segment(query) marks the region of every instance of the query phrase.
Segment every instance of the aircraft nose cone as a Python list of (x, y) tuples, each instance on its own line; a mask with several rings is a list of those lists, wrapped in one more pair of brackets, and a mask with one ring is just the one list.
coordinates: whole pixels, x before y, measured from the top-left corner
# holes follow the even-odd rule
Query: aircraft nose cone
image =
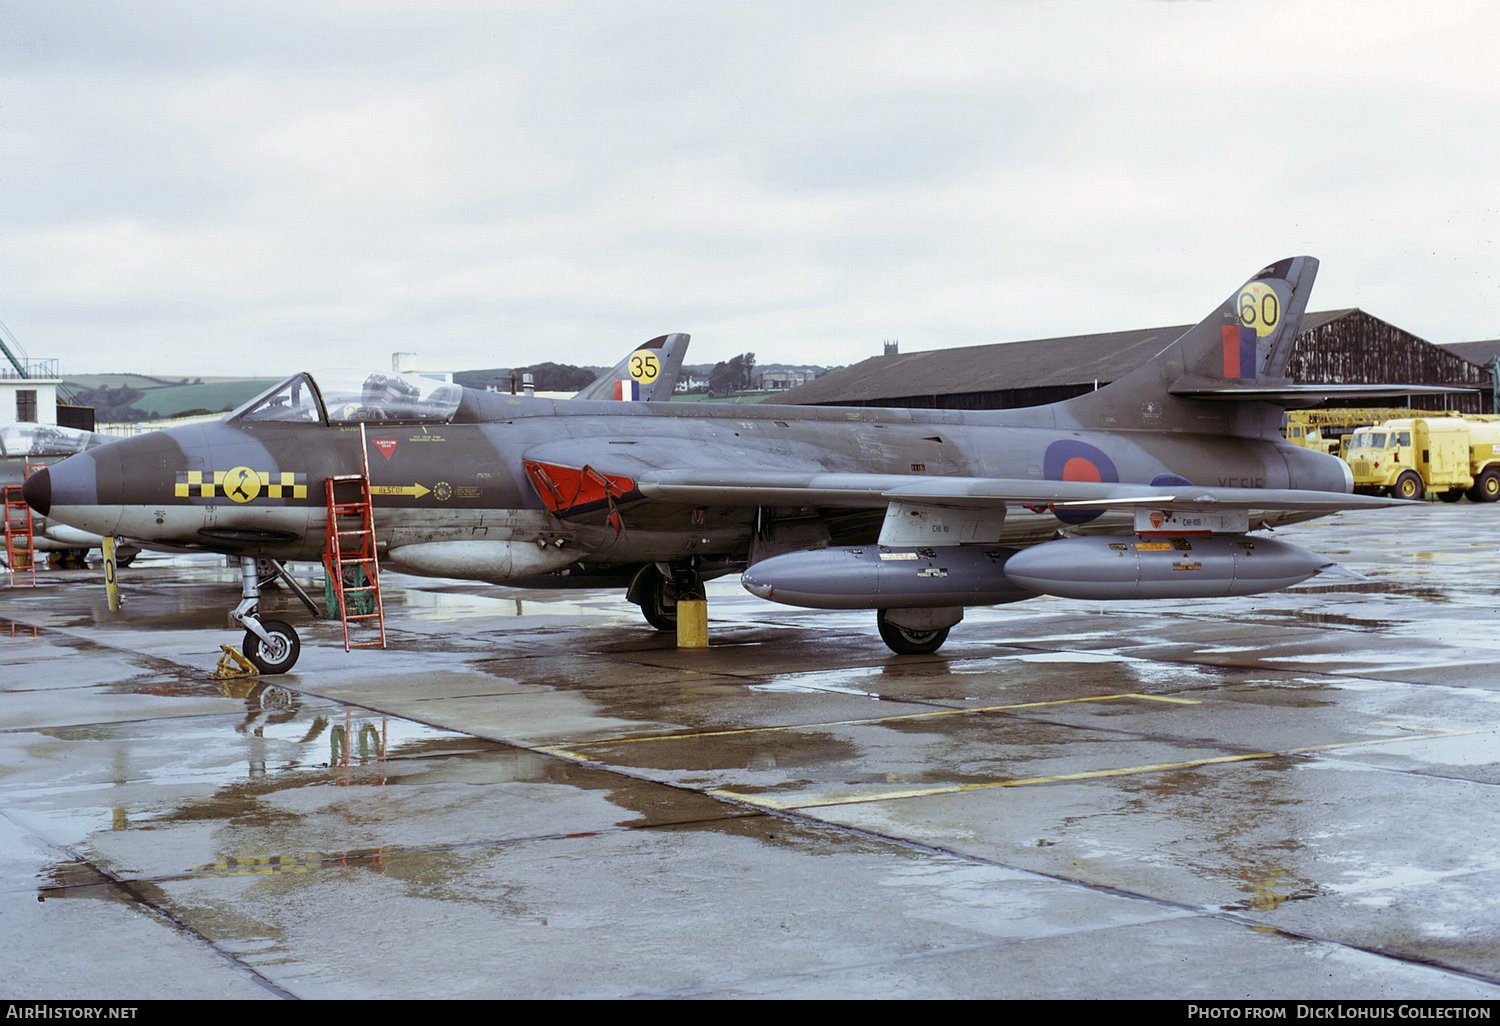
[(22, 496), (29, 506), (39, 514), (45, 517), (50, 513), (52, 491), (50, 474), (48, 468), (43, 468), (30, 476), (22, 486)]

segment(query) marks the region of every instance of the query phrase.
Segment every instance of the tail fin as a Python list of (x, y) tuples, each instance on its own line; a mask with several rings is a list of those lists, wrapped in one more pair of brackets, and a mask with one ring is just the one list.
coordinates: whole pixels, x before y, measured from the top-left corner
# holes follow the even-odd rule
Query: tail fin
[(1200, 387), (1274, 385), (1287, 383), (1286, 371), (1318, 268), (1318, 262), (1310, 256), (1288, 258), (1260, 270), (1214, 312), (1174, 343), (1181, 347), (1190, 372), (1172, 385), (1173, 394), (1187, 394)]
[(663, 401), (671, 399), (690, 340), (689, 334), (673, 333), (655, 338), (639, 346), (618, 364), (575, 395), (574, 399), (633, 399), (645, 401)]
[(1248, 425), (1242, 417), (1228, 417), (1229, 409), (1207, 409), (1203, 400), (1214, 399), (1276, 404), (1298, 389), (1287, 382), (1286, 372), (1319, 263), (1306, 255), (1280, 260), (1258, 271), (1205, 318), (1146, 363), (1098, 391), (1058, 404), (1059, 427), (1070, 421), (1081, 427), (1198, 431), (1233, 430), (1237, 433), (1275, 431), (1279, 424), (1280, 407), (1262, 406), (1263, 414)]

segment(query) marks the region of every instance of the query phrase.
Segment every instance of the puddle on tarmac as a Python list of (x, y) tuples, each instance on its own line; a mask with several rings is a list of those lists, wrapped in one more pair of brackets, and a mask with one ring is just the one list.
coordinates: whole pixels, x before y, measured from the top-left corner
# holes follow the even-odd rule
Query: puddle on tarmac
[(41, 636), (41, 629), (33, 625), (25, 624), (10, 620), (0, 619), (0, 640), (20, 639), (38, 640)]

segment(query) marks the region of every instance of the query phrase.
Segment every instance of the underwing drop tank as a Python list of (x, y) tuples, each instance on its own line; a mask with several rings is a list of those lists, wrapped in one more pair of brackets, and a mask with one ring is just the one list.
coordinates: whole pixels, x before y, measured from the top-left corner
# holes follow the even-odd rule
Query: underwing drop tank
[(1005, 563), (1005, 574), (1013, 584), (1044, 594), (1071, 598), (1113, 600), (1140, 599), (1174, 599), (1249, 595), (1286, 588), (1336, 566), (1325, 557), (1280, 540), (1230, 534), (1207, 537), (1075, 537), (1048, 542), (1020, 551)]
[(1006, 577), (1005, 564), (1016, 549), (981, 546), (897, 548), (873, 545), (790, 552), (772, 557), (750, 566), (741, 577), (743, 586), (758, 597), (794, 606), (836, 609), (872, 609), (979, 606), (1000, 604), (1033, 597), (1035, 593), (1016, 586)]
[(576, 551), (532, 542), (470, 539), (415, 543), (391, 547), (386, 558), (395, 568), (420, 575), (501, 582), (512, 579), (551, 572), (578, 559)]

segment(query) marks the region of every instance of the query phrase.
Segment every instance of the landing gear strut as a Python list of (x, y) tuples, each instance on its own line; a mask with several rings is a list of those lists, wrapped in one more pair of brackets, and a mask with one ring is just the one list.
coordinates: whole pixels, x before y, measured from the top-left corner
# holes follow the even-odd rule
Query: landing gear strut
[(676, 567), (658, 563), (645, 565), (638, 571), (627, 592), (627, 599), (638, 604), (647, 622), (659, 631), (675, 632), (677, 628), (676, 606), (679, 600), (705, 599), (703, 579), (693, 567)]
[[(243, 645), (243, 654), (263, 674), (271, 675), (285, 673), (294, 665), (300, 653), (300, 641), (294, 628), (282, 621), (270, 619), (262, 620), (258, 614), (261, 580), (256, 559), (252, 557), (241, 557), (242, 599), (230, 614), (231, 619), (245, 626), (246, 633)], [(276, 569), (316, 614), (316, 606), (277, 563)]]

